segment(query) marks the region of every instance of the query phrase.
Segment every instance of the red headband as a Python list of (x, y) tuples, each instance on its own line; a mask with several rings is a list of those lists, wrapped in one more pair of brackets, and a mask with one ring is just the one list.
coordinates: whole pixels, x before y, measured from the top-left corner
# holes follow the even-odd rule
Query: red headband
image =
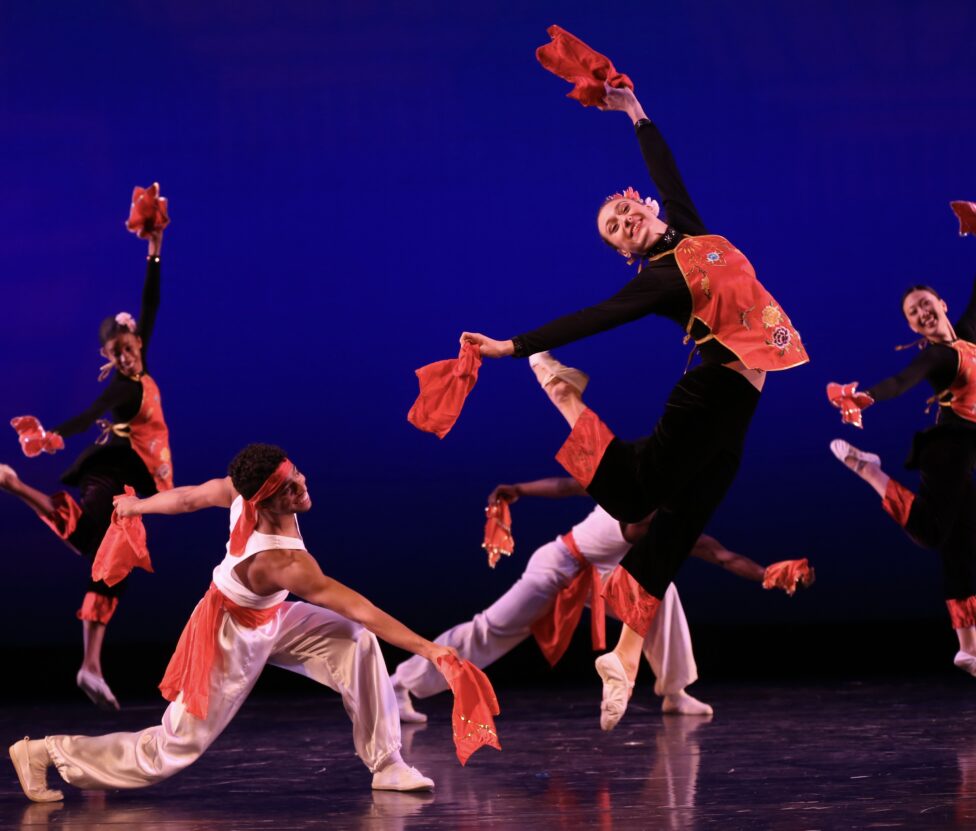
[(234, 556), (239, 556), (243, 554), (248, 540), (257, 525), (257, 506), (260, 502), (273, 496), (287, 481), (294, 467), (293, 463), (285, 458), (251, 498), (243, 500), (242, 511), (230, 536), (230, 553)]

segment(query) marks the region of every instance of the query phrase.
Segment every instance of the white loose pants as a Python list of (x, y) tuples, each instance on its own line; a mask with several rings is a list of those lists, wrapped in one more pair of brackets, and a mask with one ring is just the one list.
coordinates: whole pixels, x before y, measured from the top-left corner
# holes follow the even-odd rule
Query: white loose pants
[(226, 614), (220, 630), (211, 683), (207, 718), (202, 720), (186, 712), (180, 697), (166, 708), (161, 724), (135, 733), (116, 733), (95, 737), (56, 735), (45, 738), (48, 751), (62, 778), (71, 785), (88, 789), (138, 788), (166, 779), (194, 762), (222, 732), (244, 702), (267, 663), (300, 673), (339, 692), (352, 723), (355, 750), (372, 772), (400, 748), (400, 724), (393, 690), (377, 638), (365, 628), (327, 609), (302, 602), (286, 602), (273, 620), (255, 629), (243, 627)]
[[(436, 638), (435, 643), (454, 647), (460, 655), (481, 668), (488, 666), (530, 636), (532, 624), (551, 608), (559, 591), (570, 583), (580, 569), (579, 563), (559, 539), (540, 547), (530, 558), (525, 570), (517, 582), (492, 605), (469, 621), (451, 628)], [(687, 623), (676, 588), (671, 584), (667, 590), (643, 645), (643, 652), (656, 677), (655, 693), (660, 696), (674, 694), (696, 681), (698, 676)], [(398, 665), (393, 678), (394, 682), (420, 699), (448, 689), (444, 678), (429, 662), (415, 656)], [(616, 557), (613, 562), (587, 557), (605, 580), (620, 561)]]

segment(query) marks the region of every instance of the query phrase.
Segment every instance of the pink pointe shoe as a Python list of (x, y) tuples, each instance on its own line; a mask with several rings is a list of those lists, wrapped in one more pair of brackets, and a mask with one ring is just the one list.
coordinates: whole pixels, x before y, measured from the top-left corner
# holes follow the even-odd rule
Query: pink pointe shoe
[(635, 684), (629, 681), (622, 663), (616, 653), (611, 651), (597, 658), (595, 662), (596, 669), (603, 683), (600, 722), (601, 729), (607, 732), (615, 728), (626, 711)]
[(76, 684), (95, 705), (101, 709), (118, 711), (121, 707), (103, 677), (81, 668), (76, 675)]
[(534, 370), (538, 369), (542, 371), (536, 373), (542, 387), (546, 387), (558, 380), (563, 381), (575, 389), (581, 396), (589, 383), (589, 376), (578, 369), (565, 366), (548, 352), (540, 352), (529, 356), (529, 364)]

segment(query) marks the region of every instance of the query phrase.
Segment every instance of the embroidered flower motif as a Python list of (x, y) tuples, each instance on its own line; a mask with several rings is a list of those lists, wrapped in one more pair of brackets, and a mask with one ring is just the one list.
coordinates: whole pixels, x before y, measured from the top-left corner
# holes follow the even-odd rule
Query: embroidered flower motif
[(701, 290), (706, 297), (706, 298), (711, 299), (710, 281), (707, 275), (701, 278), (700, 285)]
[(777, 326), (782, 322), (783, 316), (781, 311), (775, 306), (771, 304), (765, 307), (762, 312), (762, 320), (765, 327), (769, 328)]
[(121, 312), (116, 315), (114, 319), (117, 325), (125, 328), (129, 331), (133, 333), (136, 331), (136, 321), (129, 312)]
[(705, 256), (709, 263), (718, 263), (721, 259), (721, 254), (716, 251), (712, 251)]
[(792, 340), (792, 336), (789, 329), (785, 326), (779, 325), (774, 328), (771, 334), (768, 343), (784, 351), (790, 344)]

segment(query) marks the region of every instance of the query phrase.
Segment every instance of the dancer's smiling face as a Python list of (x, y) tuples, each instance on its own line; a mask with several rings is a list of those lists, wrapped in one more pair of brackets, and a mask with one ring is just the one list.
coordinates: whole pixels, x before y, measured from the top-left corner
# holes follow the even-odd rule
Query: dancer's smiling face
[(104, 343), (102, 350), (102, 355), (111, 362), (116, 371), (128, 377), (135, 377), (143, 373), (142, 350), (142, 339), (134, 333), (122, 332)]
[(645, 205), (640, 202), (626, 198), (618, 198), (604, 204), (598, 212), (597, 223), (601, 238), (622, 255), (628, 257), (647, 253), (667, 226)]
[(291, 472), (286, 481), (273, 496), (261, 502), (261, 508), (272, 513), (281, 514), (303, 513), (309, 511), (312, 505), (306, 483), (306, 478), (294, 465)]
[(909, 291), (904, 297), (902, 307), (909, 326), (913, 331), (932, 342), (950, 342), (953, 338), (953, 329), (947, 317), (947, 304), (931, 290), (926, 288), (918, 288)]

